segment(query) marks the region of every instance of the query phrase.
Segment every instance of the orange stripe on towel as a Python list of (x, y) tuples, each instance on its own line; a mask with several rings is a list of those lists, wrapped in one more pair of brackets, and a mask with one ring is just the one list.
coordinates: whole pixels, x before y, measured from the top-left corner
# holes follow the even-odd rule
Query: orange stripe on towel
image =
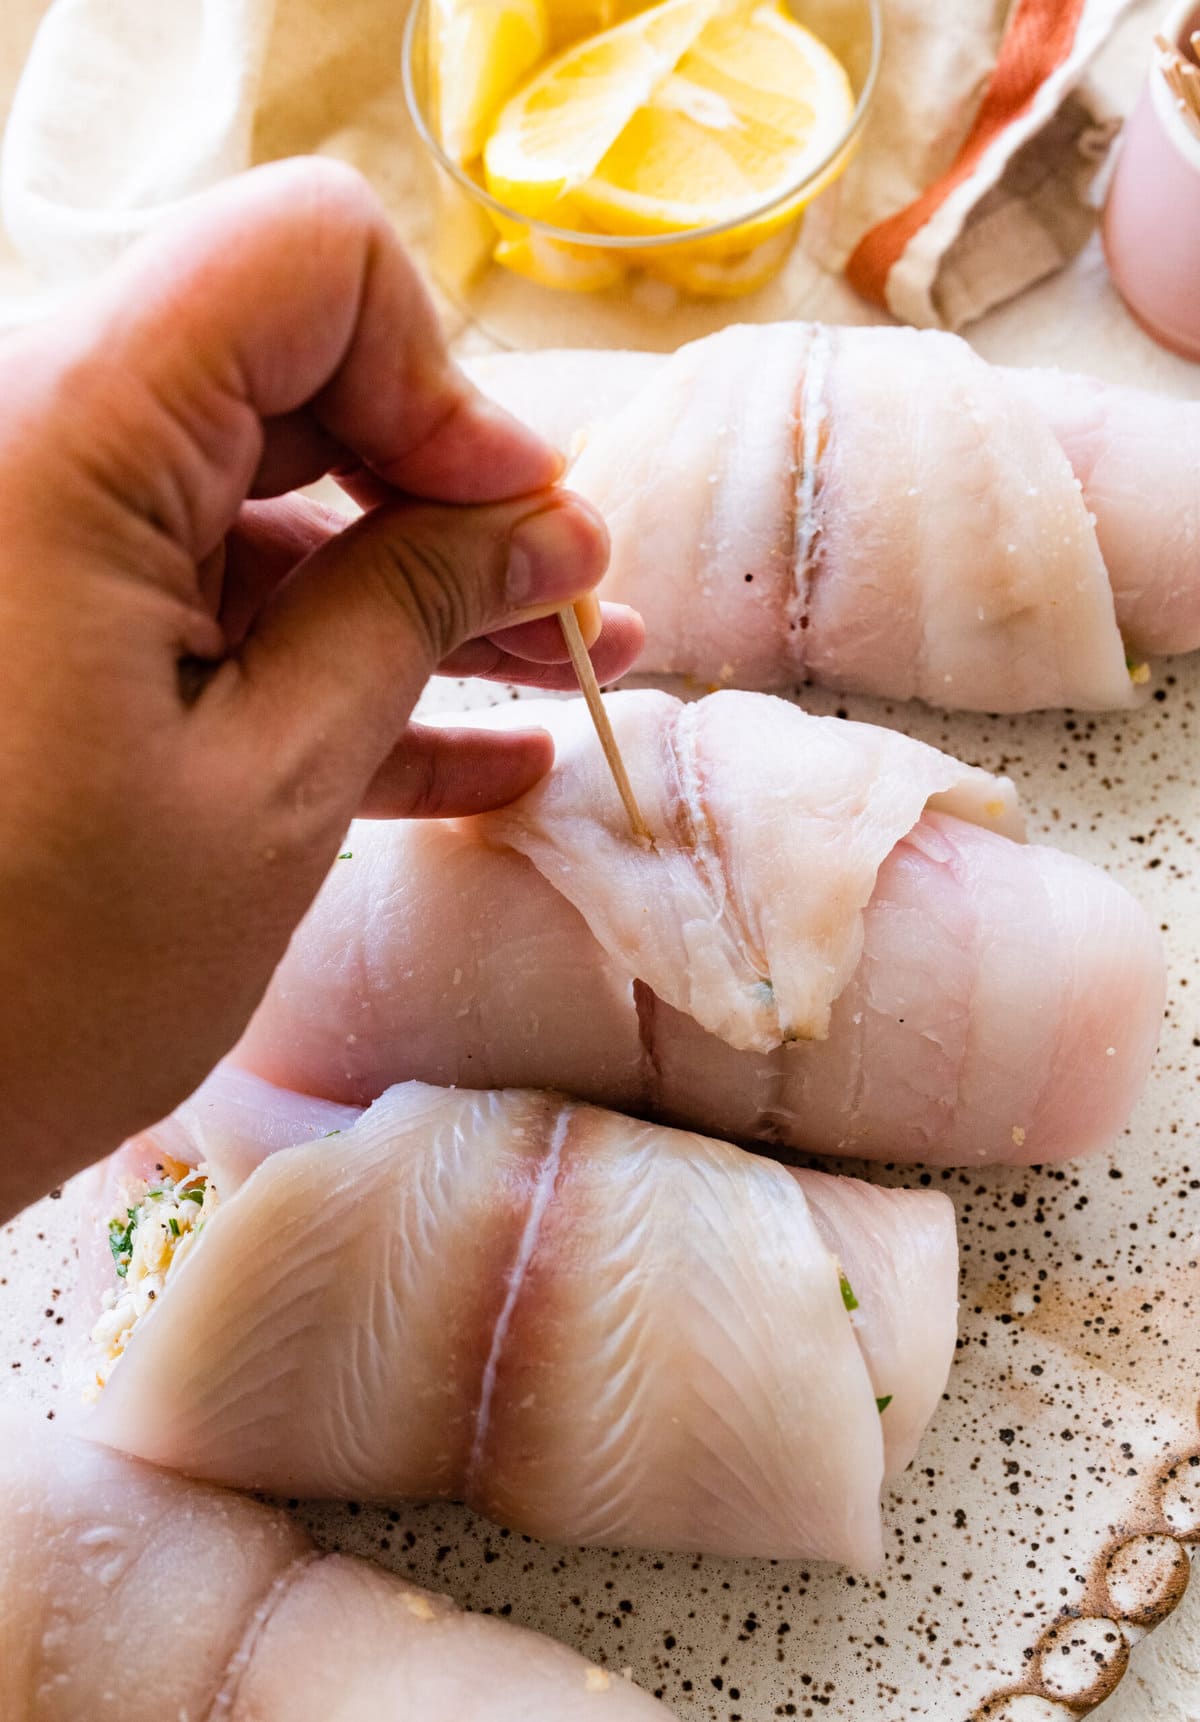
[(859, 294), (885, 307), (888, 275), (910, 242), (958, 185), (968, 178), (993, 140), (1028, 109), (1041, 85), (1069, 55), (1086, 0), (1017, 0), (1005, 31), (1000, 50), (976, 119), (952, 166), (912, 203), (866, 232), (846, 266), (846, 276)]

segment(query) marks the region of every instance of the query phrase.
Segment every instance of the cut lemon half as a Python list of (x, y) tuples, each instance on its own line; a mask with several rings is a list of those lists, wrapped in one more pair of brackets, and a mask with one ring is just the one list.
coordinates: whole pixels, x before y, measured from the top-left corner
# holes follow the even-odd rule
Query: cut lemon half
[(700, 36), (717, 9), (718, 0), (661, 0), (660, 4), (566, 50), (535, 75), (503, 109), (484, 149), (484, 169), (489, 192), (512, 210), (536, 218), (546, 214), (575, 187), (592, 176), (622, 133)]
[(819, 181), (788, 197), (836, 153), (852, 118), (856, 98), (842, 64), (818, 38), (774, 5), (761, 4), (713, 17), (647, 101), (633, 113), (592, 175), (572, 192), (572, 204), (599, 230), (632, 235), (671, 233), (722, 223), (778, 198), (781, 207), (710, 244), (728, 252), (743, 252), (790, 220), (845, 163), (842, 153)]
[(430, 29), (429, 46), (434, 123), (443, 149), (460, 164), (478, 158), (499, 111), (529, 72), (548, 51), (549, 37), (545, 0), (430, 0)]

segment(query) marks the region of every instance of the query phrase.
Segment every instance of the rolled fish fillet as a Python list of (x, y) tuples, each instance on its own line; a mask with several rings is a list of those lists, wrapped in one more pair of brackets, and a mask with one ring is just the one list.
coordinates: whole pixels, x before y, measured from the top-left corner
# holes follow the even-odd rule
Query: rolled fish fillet
[(1200, 645), (1200, 403), (1175, 401), (1078, 377), (992, 368), (959, 338), (939, 332), (786, 324), (732, 327), (664, 356), (552, 351), (477, 360), (473, 373), (484, 388), (577, 456), (569, 481), (606, 514), (614, 548), (602, 595), (637, 606), (648, 623), (643, 668), (752, 688), (783, 687), (806, 679), (835, 688), (962, 709), (1020, 711), (1042, 707), (1121, 708), (1135, 703), (1143, 656), (1191, 651)]
[(92, 1438), (204, 1479), (298, 1495), (462, 1499), (499, 1522), (551, 1541), (835, 1560), (870, 1570), (882, 1559), (879, 1491), (909, 1463), (942, 1391), (956, 1342), (957, 1261), (952, 1204), (938, 1192), (889, 1190), (783, 1166), (727, 1145), (532, 1091), (451, 1091), (414, 1083), (393, 1088), (352, 1124), (334, 1125), (310, 1142), (280, 1150), (266, 1130), (256, 1165), (244, 1134), (226, 1154), (229, 1087), (258, 1090), (263, 1115), (295, 1104), (242, 1071), (219, 1070), (186, 1117), (131, 1143), (81, 1185), (89, 1311), (79, 1373), (93, 1377), (82, 1426)]
[(652, 1722), (668, 1712), (645, 1693), (538, 1634), (458, 1610), (448, 1597), (428, 1593), (356, 1558), (320, 1554), (299, 1527), (280, 1511), (176, 1477), (8, 1410), (0, 1415), (0, 1714), (9, 1722), (297, 1722), (521, 1722), (541, 1718)]
[(1164, 998), (1164, 966), (1158, 934), (1133, 898), (1100, 871), (1049, 848), (1021, 845), (1013, 787), (889, 730), (812, 717), (770, 696), (724, 692), (686, 706), (660, 692), (609, 695), (607, 706), (656, 846), (634, 844), (581, 702), (517, 702), (485, 716), (493, 723), (541, 721), (556, 733), (554, 771), (511, 809), (469, 820), (358, 825), (284, 959), (235, 1057), (271, 1082), (363, 1103), (397, 1080), (563, 1088), (595, 1102), (729, 1136), (773, 1141), (813, 1152), (931, 1163), (1034, 1162), (1086, 1153), (1108, 1144), (1126, 1121), (1154, 1055)]

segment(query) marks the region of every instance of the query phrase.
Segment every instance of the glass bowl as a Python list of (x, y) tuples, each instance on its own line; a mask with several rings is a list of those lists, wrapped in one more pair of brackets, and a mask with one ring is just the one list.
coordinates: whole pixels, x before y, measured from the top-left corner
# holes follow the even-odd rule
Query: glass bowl
[[(855, 101), (849, 120), (824, 157), (781, 193), (717, 224), (664, 234), (584, 233), (523, 215), (502, 203), (442, 147), (432, 120), (428, 50), (430, 0), (412, 0), (403, 38), (403, 83), (407, 104), (431, 178), (432, 225), (426, 257), (438, 284), (463, 314), (500, 345), (525, 349), (553, 345), (674, 346), (736, 321), (766, 321), (798, 314), (779, 272), (794, 244), (805, 210), (847, 167), (861, 136), (875, 90), (883, 45), (882, 0), (788, 0), (787, 12), (829, 46), (847, 71)], [(545, 286), (493, 261), (498, 243), (507, 238), (509, 254), (533, 255), (536, 267), (550, 269), (559, 285)], [(770, 237), (731, 252), (729, 235), (756, 228)]]

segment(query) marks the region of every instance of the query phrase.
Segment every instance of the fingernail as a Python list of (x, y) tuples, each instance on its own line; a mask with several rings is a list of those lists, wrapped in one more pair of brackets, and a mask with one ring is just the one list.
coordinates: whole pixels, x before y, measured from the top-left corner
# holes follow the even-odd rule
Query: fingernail
[(507, 617), (504, 625), (506, 629), (560, 613), (567, 603), (575, 610), (584, 642), (590, 649), (595, 643), (603, 629), (603, 614), (599, 600), (591, 590), (576, 599), (559, 600), (515, 611)]
[(530, 725), (503, 731), (504, 737), (508, 741), (528, 742), (532, 741), (549, 742), (553, 745), (553, 733), (541, 725)]
[(513, 611), (505, 617), (503, 624), (504, 630), (559, 614), (564, 606), (564, 601), (557, 600), (551, 602)]
[(589, 592), (575, 602), (574, 607), (584, 643), (589, 649), (597, 642), (603, 627), (603, 619), (599, 600), (593, 591)]
[(506, 574), (506, 599), (513, 609), (556, 608), (591, 591), (603, 569), (607, 556), (607, 534), (600, 516), (580, 498), (563, 496), (520, 521), (511, 533)]

